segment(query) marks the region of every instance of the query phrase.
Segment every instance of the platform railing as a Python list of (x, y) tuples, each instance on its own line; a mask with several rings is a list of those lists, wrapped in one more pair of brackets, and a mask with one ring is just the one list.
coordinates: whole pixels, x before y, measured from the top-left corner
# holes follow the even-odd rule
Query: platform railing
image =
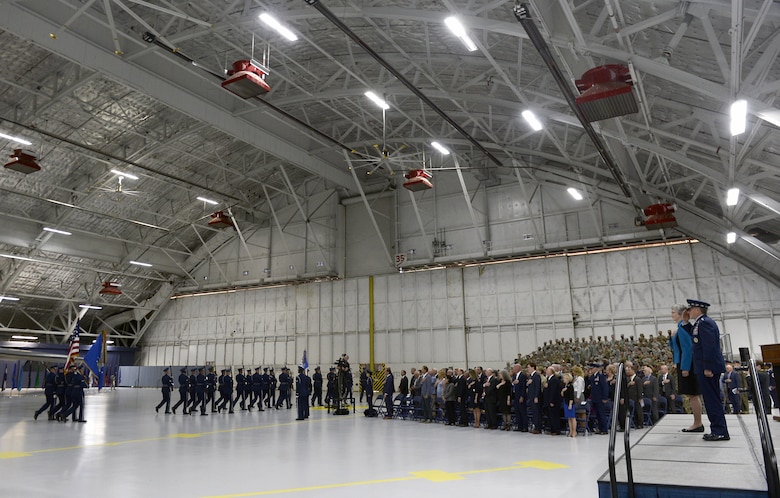
[(773, 498), (780, 496), (780, 476), (778, 473), (777, 460), (771, 435), (768, 419), (766, 415), (764, 401), (761, 391), (755, 360), (751, 359), (749, 362), (750, 386), (752, 390), (752, 397), (758, 423), (759, 437), (761, 443), (767, 483), (768, 496)]
[[(621, 415), (620, 404), (623, 389), (627, 389), (627, 382), (624, 386), (624, 364), (620, 363), (617, 370), (615, 389), (612, 412), (609, 439), (608, 459), (610, 480), (611, 498), (618, 498), (618, 486), (616, 473), (615, 450), (617, 435), (617, 429), (618, 417)], [(630, 432), (630, 422), (627, 418), (631, 407), (627, 405), (623, 412), (623, 419), (620, 424), (624, 428), (623, 437), (627, 475), (627, 485), (629, 498), (634, 498), (635, 494), (629, 436)], [(635, 410), (642, 408), (639, 406), (635, 406)]]

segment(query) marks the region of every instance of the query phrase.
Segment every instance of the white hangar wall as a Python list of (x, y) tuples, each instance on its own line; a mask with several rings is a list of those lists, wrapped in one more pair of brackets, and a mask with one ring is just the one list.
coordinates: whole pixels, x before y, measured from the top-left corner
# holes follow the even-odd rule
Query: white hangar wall
[[(778, 342), (780, 292), (775, 286), (727, 257), (697, 243), (459, 268), (374, 276), (375, 360), (401, 368), (423, 365), (502, 365), (519, 354), (529, 353), (545, 341), (561, 338), (650, 334), (671, 329), (669, 306), (692, 296), (712, 303), (711, 315), (729, 337), (733, 352), (747, 345), (754, 354), (760, 353), (760, 345)], [(330, 365), (341, 352), (349, 352), (353, 363), (369, 362), (369, 277), (176, 299), (169, 304), (146, 333), (140, 361), (141, 365), (200, 364), (212, 360), (218, 365), (296, 365), (306, 349), (310, 364)]]

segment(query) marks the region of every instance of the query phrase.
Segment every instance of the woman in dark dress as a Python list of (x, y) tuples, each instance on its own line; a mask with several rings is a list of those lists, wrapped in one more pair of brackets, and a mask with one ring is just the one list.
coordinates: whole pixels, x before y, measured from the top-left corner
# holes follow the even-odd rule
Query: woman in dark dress
[(498, 408), (503, 418), (503, 430), (507, 431), (511, 430), (511, 404), (512, 382), (509, 373), (505, 370), (501, 370), (499, 373), (500, 382), (497, 387)]
[(468, 404), (468, 408), (472, 411), (474, 418), (474, 428), (480, 428), (481, 408), (482, 386), (478, 378), (475, 370), (469, 368), (469, 378), (467, 382)]
[[(696, 376), (692, 370), (692, 356), (693, 346), (691, 332), (692, 326), (689, 322), (688, 305), (677, 304), (672, 307), (671, 314), (672, 318), (678, 325), (677, 329), (668, 341), (673, 354), (673, 360), (676, 366), (678, 377), (678, 390), (680, 394), (688, 395), (694, 419), (693, 424), (687, 428), (683, 428), (681, 432), (704, 432), (704, 427), (702, 421), (702, 400), (700, 390)], [(674, 406), (666, 409), (673, 412)]]
[(577, 428), (576, 415), (574, 403), (575, 397), (572, 376), (570, 373), (565, 373), (562, 378), (563, 382), (563, 386), (561, 392), (563, 403), (563, 408), (564, 416), (567, 420), (569, 432), (568, 437), (576, 437), (577, 433)]

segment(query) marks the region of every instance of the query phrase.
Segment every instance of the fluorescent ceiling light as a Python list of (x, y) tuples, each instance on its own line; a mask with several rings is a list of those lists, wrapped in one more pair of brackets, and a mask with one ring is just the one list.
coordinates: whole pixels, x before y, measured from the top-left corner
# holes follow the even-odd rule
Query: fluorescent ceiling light
[(43, 230), (46, 231), (62, 235), (70, 236), (73, 233), (62, 230), (52, 228), (48, 227), (44, 227)]
[(367, 97), (378, 106), (384, 110), (388, 110), (390, 107), (388, 103), (384, 100), (379, 97), (371, 91), (369, 91), (365, 93), (366, 98)]
[(433, 147), (442, 154), (444, 155), (448, 155), (450, 154), (450, 150), (443, 146), (439, 143), (435, 141), (430, 143), (432, 147)]
[(145, 262), (133, 261), (132, 260), (128, 263), (135, 265), (146, 267), (152, 267), (152, 264), (146, 263)]
[(20, 299), (16, 297), (6, 296), (0, 296), (0, 302), (4, 301), (2, 300), (11, 301), (19, 301)]
[(730, 122), (730, 131), (732, 136), (740, 135), (745, 132), (746, 128), (747, 112), (747, 100), (738, 100), (731, 105), (730, 114), (731, 121)]
[(0, 258), (1, 257), (12, 259), (22, 260), (24, 261), (37, 262), (37, 260), (32, 258), (14, 255), (6, 254), (0, 254)]
[(728, 206), (734, 206), (737, 204), (739, 196), (740, 190), (737, 188), (732, 188), (727, 191), (727, 195), (726, 204)]
[(279, 21), (269, 14), (264, 13), (259, 16), (262, 21), (267, 25), (274, 29), (285, 38), (290, 41), (296, 41), (298, 38), (291, 30), (282, 25)]
[(729, 244), (732, 244), (736, 242), (736, 240), (737, 236), (735, 232), (728, 232), (726, 236), (728, 245)]
[(195, 198), (198, 200), (207, 203), (207, 204), (216, 205), (218, 204), (218, 202), (204, 197), (199, 196)]
[(140, 178), (136, 176), (131, 174), (129, 174), (112, 168), (111, 172), (119, 176), (127, 178), (133, 180), (137, 180)]
[(533, 112), (529, 110), (522, 111), (522, 115), (529, 125), (534, 131), (539, 131), (543, 129), (543, 125), (537, 118)]
[(12, 338), (13, 339), (24, 340), (36, 340), (39, 338), (35, 336), (33, 336), (13, 335)]
[(106, 344), (114, 344), (114, 341), (110, 340), (108, 340), (107, 339)]
[(3, 138), (20, 144), (28, 146), (32, 145), (32, 142), (31, 142), (20, 137), (18, 137), (10, 135), (0, 132), (0, 138)]
[(88, 309), (92, 309), (99, 310), (103, 308), (101, 306), (97, 306), (85, 304), (82, 304), (78, 306), (81, 308)]
[(448, 28), (459, 38), (469, 51), (476, 51), (477, 47), (467, 34), (465, 29), (458, 19), (454, 17), (448, 17), (444, 21)]
[(576, 189), (571, 187), (567, 189), (567, 192), (576, 200), (582, 200), (583, 198), (582, 194)]

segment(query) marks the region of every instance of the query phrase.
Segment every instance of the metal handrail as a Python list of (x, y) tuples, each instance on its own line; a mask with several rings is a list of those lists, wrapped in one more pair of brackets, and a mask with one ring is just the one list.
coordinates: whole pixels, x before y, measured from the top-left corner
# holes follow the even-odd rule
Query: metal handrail
[(759, 437), (761, 443), (766, 475), (768, 496), (772, 497), (776, 497), (780, 496), (780, 476), (778, 473), (777, 461), (768, 420), (765, 411), (764, 401), (761, 391), (755, 360), (751, 359), (749, 362), (750, 381), (752, 390), (754, 406), (758, 423)]
[[(617, 424), (620, 413), (620, 401), (623, 387), (624, 371), (624, 366), (622, 362), (618, 366), (613, 403), (609, 440), (608, 459), (610, 479), (611, 498), (618, 498), (618, 489), (616, 472), (615, 451), (617, 432)], [(624, 429), (624, 434), (623, 438), (627, 473), (627, 482), (629, 498), (634, 498), (635, 494), (633, 475), (633, 470), (630, 451), (630, 442), (629, 438), (630, 426), (628, 419), (629, 406), (627, 406), (621, 424)], [(635, 410), (642, 407), (635, 406)]]

